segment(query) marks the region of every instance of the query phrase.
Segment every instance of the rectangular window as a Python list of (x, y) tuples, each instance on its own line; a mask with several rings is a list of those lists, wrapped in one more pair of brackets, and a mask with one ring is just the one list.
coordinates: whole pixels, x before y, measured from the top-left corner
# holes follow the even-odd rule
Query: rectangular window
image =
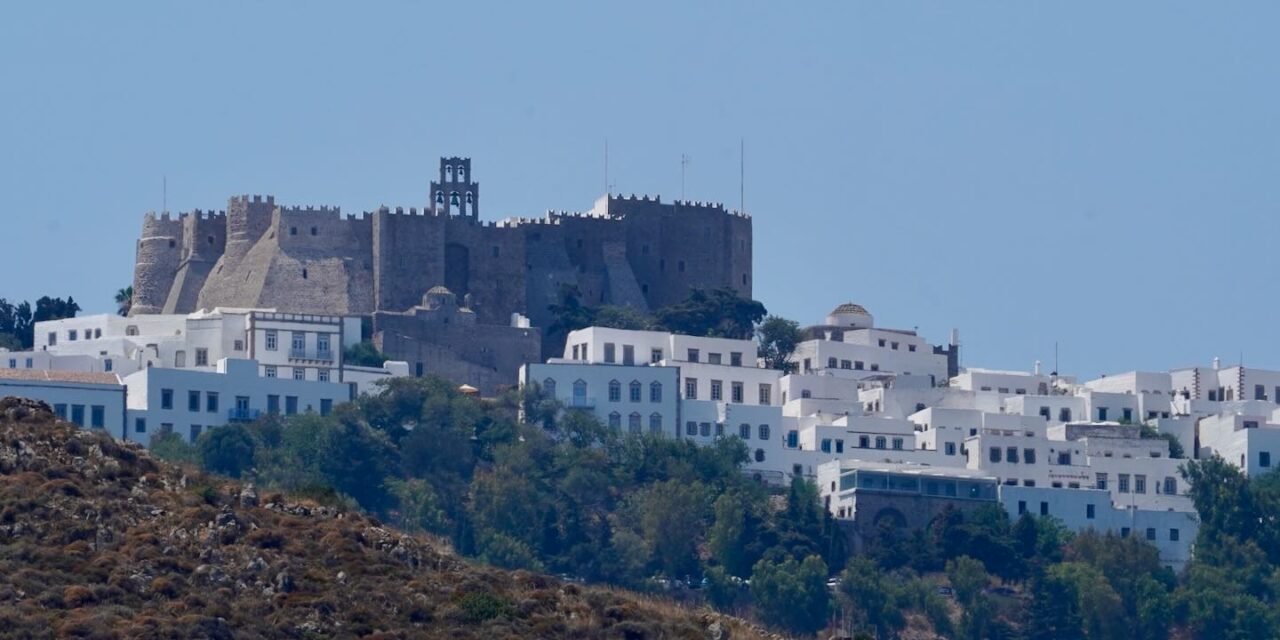
[(621, 398), (621, 385), (616, 380), (609, 383), (608, 388), (608, 400), (611, 402), (620, 402)]
[(697, 423), (693, 421), (686, 422), (686, 435), (691, 436), (697, 436)]
[(274, 351), (278, 350), (278, 334), (276, 330), (265, 330), (265, 349), (269, 351)]
[(956, 446), (954, 442), (946, 442), (944, 446), (945, 455), (952, 456), (956, 455)]
[(293, 379), (300, 381), (305, 380), (305, 368), (299, 367), (294, 367), (292, 371), (293, 373)]
[(233, 343), (233, 351), (240, 352), (244, 351), (244, 341), (240, 339), (236, 339)]
[(903, 450), (904, 446), (904, 439), (899, 437), (900, 438), (893, 438), (892, 443), (892, 448), (895, 450)]
[(740, 404), (744, 402), (744, 386), (742, 382), (731, 382), (731, 401), (734, 403)]
[(305, 351), (305, 342), (306, 332), (293, 331), (291, 335), (291, 349), (296, 352), (301, 352)]
[(324, 360), (331, 358), (330, 339), (330, 335), (325, 333), (317, 334), (317, 358)]
[(146, 426), (146, 422), (145, 418), (135, 418), (135, 433), (146, 433), (147, 429)]
[(1008, 447), (1006, 450), (1006, 458), (1007, 462), (1012, 463), (1018, 463), (1018, 447)]
[[(724, 423), (715, 423), (715, 436), (718, 438), (724, 438)], [(636, 417), (637, 422), (636, 423), (638, 427), (638, 414)]]
[(1264, 385), (1255, 385), (1254, 394), (1254, 400), (1266, 400), (1265, 389)]
[(104, 360), (104, 372), (113, 372), (113, 363), (112, 359), (108, 358)]
[(629, 400), (632, 402), (640, 402), (642, 399), (642, 386), (639, 382), (633, 381), (629, 387)]
[(717, 401), (722, 400), (722, 381), (718, 380), (711, 380), (710, 400)]
[(852, 369), (852, 362), (846, 359), (840, 361), (840, 368), (846, 370)]
[(277, 378), (278, 374), (277, 367), (273, 365), (268, 365), (264, 367), (264, 371), (265, 377), (270, 378)]
[(758, 392), (759, 405), (771, 405), (771, 385), (767, 384), (760, 384)]
[(1138, 494), (1146, 494), (1146, 476), (1141, 474), (1134, 475), (1134, 492)]
[(161, 389), (161, 409), (168, 410), (173, 410), (173, 389)]
[(708, 353), (708, 363), (711, 364), (718, 365), (722, 364), (721, 357), (722, 359), (721, 353)]
[(196, 359), (195, 366), (208, 366), (208, 352), (207, 348), (196, 348)]
[(1098, 421), (1106, 421), (1108, 413), (1108, 407), (1097, 407)]
[(865, 449), (870, 448), (870, 441), (869, 436), (859, 436), (858, 443), (858, 447)]
[(798, 440), (798, 431), (794, 430), (787, 431), (786, 446), (793, 449), (799, 447)]
[(317, 372), (317, 377), (318, 381), (323, 382), (330, 382), (330, 371), (327, 369), (319, 369)]
[(604, 343), (604, 362), (609, 363), (615, 363), (615, 350), (616, 348), (614, 343)]
[(730, 352), (730, 366), (741, 367), (742, 365), (742, 352)]
[(1086, 507), (1086, 519), (1095, 519), (1095, 505), (1089, 503)]
[(68, 341), (77, 341), (77, 330), (72, 329), (68, 331)]
[(279, 413), (280, 409), (280, 395), (267, 395), (267, 411), (270, 413)]
[(1149, 541), (1156, 541), (1156, 528), (1146, 528), (1146, 539)]
[(1271, 466), (1271, 459), (1269, 451), (1260, 451), (1259, 454), (1259, 466), (1263, 468), (1267, 468)]
[(102, 405), (92, 405), (90, 408), (90, 423), (92, 427), (99, 428), (103, 428), (105, 425), (105, 407)]
[(835, 439), (835, 453), (840, 454), (844, 452), (844, 441), (841, 439)]
[(1028, 448), (1023, 450), (1023, 461), (1025, 464), (1032, 465), (1036, 463), (1036, 450), (1032, 448)]
[(74, 404), (71, 407), (71, 421), (78, 426), (84, 426), (84, 405)]
[(206, 402), (207, 412), (212, 413), (218, 412), (219, 408), (219, 395), (215, 392), (206, 392)]
[(820, 448), (823, 453), (831, 453), (832, 443), (831, 439), (822, 439), (820, 444)]
[(1027, 507), (1025, 500), (1019, 500), (1018, 503), (1017, 511), (1019, 515), (1025, 514)]
[(1171, 528), (1169, 532), (1169, 540), (1175, 542), (1180, 540), (1180, 533), (1179, 529), (1175, 528)]
[(1129, 482), (1130, 478), (1129, 474), (1118, 474), (1118, 489), (1119, 493), (1129, 493), (1130, 489)]
[(687, 360), (690, 362), (699, 362), (699, 350), (691, 348), (687, 352)]
[(332, 399), (324, 398), (320, 400), (320, 416), (328, 416), (332, 411), (332, 406), (333, 402)]
[(685, 383), (685, 398), (691, 400), (697, 399), (697, 380), (694, 378), (686, 378)]
[(189, 391), (188, 396), (188, 410), (191, 412), (196, 412), (200, 411), (200, 391)]
[(650, 383), (650, 401), (656, 403), (662, 401), (662, 385), (656, 382)]
[(1000, 447), (993, 447), (995, 446), (989, 448), (989, 461), (992, 463), (1000, 463), (1002, 460), (1002, 452)]
[(634, 345), (623, 345), (623, 365), (634, 365), (635, 363)]
[(1049, 507), (1048, 502), (1042, 501), (1040, 504), (1040, 516), (1049, 516)]
[(650, 363), (655, 364), (660, 362), (663, 357), (663, 352), (661, 348), (655, 348), (651, 350), (650, 359)]
[(285, 415), (295, 415), (298, 411), (298, 398), (295, 396), (286, 396)]
[(49, 332), (47, 336), (47, 340), (48, 346), (57, 346), (57, 336), (56, 332)]
[(197, 424), (192, 424), (190, 428), (190, 440), (194, 443), (199, 437), (202, 432), (202, 426)]
[(1133, 418), (1133, 410), (1130, 408), (1123, 408), (1122, 411), (1122, 420), (1125, 422), (1132, 422)]
[(1108, 486), (1108, 473), (1097, 473), (1096, 476), (1095, 487), (1100, 490), (1107, 490)]
[(62, 403), (54, 403), (54, 413), (61, 419), (65, 421), (68, 417), (67, 410), (67, 405)]
[(1166, 477), (1164, 480), (1164, 493), (1167, 495), (1175, 495), (1177, 491), (1176, 481), (1174, 477)]
[(699, 427), (700, 435), (704, 437), (710, 437), (711, 433), (711, 423), (707, 422), (700, 422)]

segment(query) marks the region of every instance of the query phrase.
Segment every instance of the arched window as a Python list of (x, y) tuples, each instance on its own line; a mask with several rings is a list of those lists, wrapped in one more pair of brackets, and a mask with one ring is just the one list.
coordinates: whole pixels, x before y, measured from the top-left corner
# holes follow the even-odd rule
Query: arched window
[(446, 179), (451, 180), (454, 173), (454, 169), (453, 165), (446, 165), (445, 168)]
[(657, 434), (662, 432), (663, 426), (662, 414), (655, 412), (649, 416), (649, 429), (651, 433)]
[(757, 463), (763, 463), (765, 460), (765, 453), (763, 449), (756, 449), (755, 451), (754, 458)]
[(465, 201), (467, 205), (473, 204), (474, 200), (473, 194), (470, 190), (465, 193)]
[(435, 197), (435, 202), (438, 204), (444, 204), (445, 200), (444, 192), (441, 190), (437, 190)]
[(556, 381), (548, 376), (543, 382), (543, 390), (546, 395), (550, 397), (554, 398), (556, 391)]
[(610, 402), (619, 402), (621, 397), (621, 385), (619, 381), (615, 380), (611, 380), (608, 384), (608, 398)]
[(632, 402), (642, 402), (642, 394), (643, 386), (639, 381), (633, 380), (629, 386), (629, 400)]
[(453, 205), (459, 205), (459, 197), (457, 191), (451, 192), (450, 197), (450, 203)]
[(466, 172), (465, 166), (459, 165), (456, 170), (457, 181), (461, 181), (465, 180)]
[(637, 434), (641, 433), (642, 427), (642, 422), (641, 415), (637, 412), (632, 412), (628, 417), (628, 428), (631, 434)]
[(583, 407), (587, 406), (587, 384), (584, 380), (578, 379), (573, 384), (573, 406), (579, 407)]
[(762, 424), (758, 428), (758, 436), (760, 440), (768, 440), (770, 437), (770, 426)]
[(745, 423), (740, 425), (739, 430), (739, 437), (744, 440), (750, 439), (750, 435), (751, 429), (750, 425)]
[(615, 411), (609, 414), (608, 419), (608, 423), (610, 428), (616, 429), (620, 429), (621, 425), (621, 414)]
[(886, 449), (886, 438), (883, 436), (877, 436), (875, 439), (875, 449)]
[(650, 402), (662, 402), (662, 383), (655, 381), (650, 384)]

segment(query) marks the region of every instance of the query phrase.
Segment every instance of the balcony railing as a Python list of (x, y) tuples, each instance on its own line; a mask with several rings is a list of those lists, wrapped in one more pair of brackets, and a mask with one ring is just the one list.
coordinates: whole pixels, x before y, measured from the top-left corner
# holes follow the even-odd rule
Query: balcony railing
[(250, 422), (256, 420), (261, 416), (262, 412), (258, 409), (244, 408), (233, 408), (228, 411), (228, 420), (231, 422)]
[(571, 396), (566, 402), (566, 406), (570, 408), (594, 408), (596, 405), (595, 398), (582, 396)]
[(291, 348), (289, 351), (289, 359), (294, 360), (318, 361), (331, 362), (335, 359), (332, 350), (319, 350), (309, 351), (305, 349), (295, 349)]

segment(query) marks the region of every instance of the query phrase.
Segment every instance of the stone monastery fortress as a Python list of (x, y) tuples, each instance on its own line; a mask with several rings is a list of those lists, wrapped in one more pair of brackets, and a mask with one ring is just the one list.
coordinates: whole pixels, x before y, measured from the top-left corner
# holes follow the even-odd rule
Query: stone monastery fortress
[(607, 194), (587, 213), (549, 212), (543, 217), (480, 221), (480, 192), (469, 158), (441, 158), (438, 179), (430, 183), (430, 204), (422, 210), (383, 207), (360, 216), (342, 215), (337, 207), (294, 207), (278, 205), (272, 196), (232, 196), (225, 212), (197, 211), (176, 215), (146, 213), (137, 250), (132, 315), (185, 313), (220, 307), (277, 309), (282, 312), (343, 315), (370, 315), (377, 311), (402, 312), (422, 303), (431, 287), (444, 286), (483, 324), (511, 325), (513, 313), (527, 316), (535, 326), (546, 326), (549, 305), (557, 302), (561, 285), (575, 285), (587, 304), (620, 304), (648, 310), (685, 299), (690, 288), (732, 288), (742, 296), (751, 297), (752, 219), (718, 204)]

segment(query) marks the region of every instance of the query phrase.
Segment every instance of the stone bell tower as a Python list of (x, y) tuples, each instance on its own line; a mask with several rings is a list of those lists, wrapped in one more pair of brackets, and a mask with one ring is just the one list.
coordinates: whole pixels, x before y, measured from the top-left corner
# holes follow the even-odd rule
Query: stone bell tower
[(478, 183), (472, 180), (471, 163), (470, 158), (450, 157), (452, 158), (441, 158), (438, 181), (431, 181), (431, 212), (440, 215), (456, 215), (473, 219), (478, 219)]

